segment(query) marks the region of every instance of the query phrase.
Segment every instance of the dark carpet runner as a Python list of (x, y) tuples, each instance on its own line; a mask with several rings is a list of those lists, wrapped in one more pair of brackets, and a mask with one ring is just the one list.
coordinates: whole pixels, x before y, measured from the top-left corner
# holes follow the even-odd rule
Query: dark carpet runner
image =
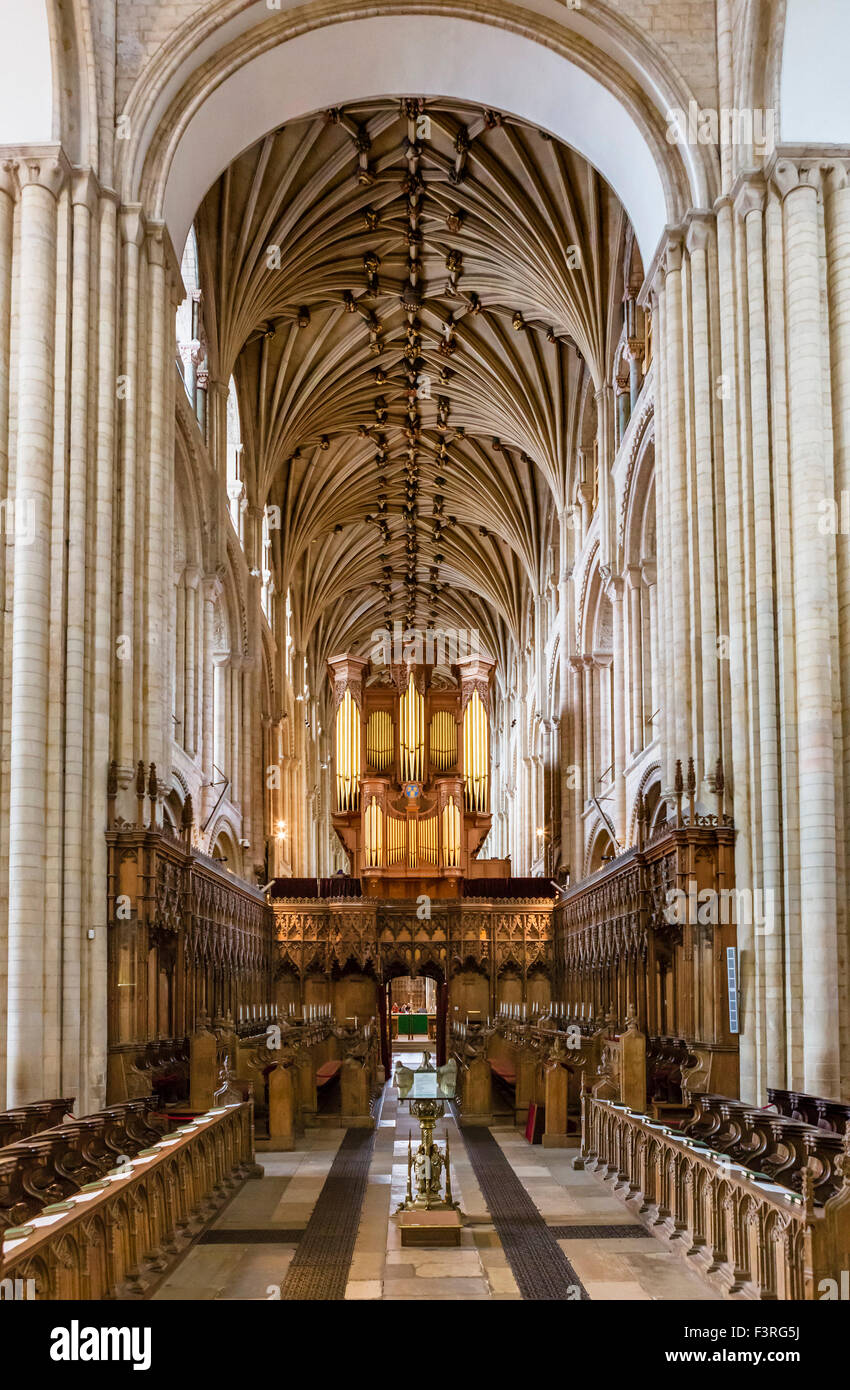
[(625, 1225), (573, 1225), (549, 1226), (550, 1231), (556, 1239), (590, 1239), (594, 1240), (632, 1238), (654, 1239), (649, 1231), (643, 1225), (627, 1224)]
[(473, 1170), (523, 1299), (539, 1301), (589, 1300), (589, 1296), (572, 1265), (558, 1245), (553, 1229), (548, 1227), (529, 1194), (515, 1174), (494, 1137), (485, 1126), (462, 1126), (461, 1132)]
[(217, 1245), (282, 1244), (287, 1245), (299, 1243), (303, 1237), (305, 1228), (270, 1228), (215, 1228), (207, 1231), (199, 1236), (196, 1243), (200, 1245)]
[(363, 1128), (347, 1130), (326, 1179), (281, 1286), (281, 1300), (310, 1300), (343, 1301), (361, 1216), (376, 1131)]

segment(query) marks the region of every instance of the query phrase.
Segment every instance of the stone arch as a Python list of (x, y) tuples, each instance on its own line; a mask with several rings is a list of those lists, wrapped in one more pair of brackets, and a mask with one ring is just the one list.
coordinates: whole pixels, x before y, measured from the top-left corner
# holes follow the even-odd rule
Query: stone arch
[(602, 823), (597, 823), (589, 837), (585, 870), (585, 876), (590, 876), (604, 866), (605, 862), (615, 854), (615, 848), (608, 828)]
[(227, 867), (232, 873), (242, 876), (242, 854), (239, 844), (238, 830), (234, 827), (229, 817), (223, 815), (217, 820), (209, 838), (209, 853), (212, 858), (222, 862), (222, 867)]
[(494, 0), (485, 12), (471, 4), (454, 5), (449, 16), (438, 2), (400, 7), (352, 2), (332, 15), (269, 15), (266, 5), (219, 0), (202, 19), (193, 14), (147, 67), (128, 98), (123, 114), (133, 134), (123, 155), (120, 184), (124, 201), (144, 201), (153, 216), (164, 217), (175, 245), (180, 245), (202, 196), (233, 158), (282, 123), (316, 110), (380, 94), (448, 95), (520, 116), (577, 149), (603, 175), (619, 195), (632, 220), (647, 265), (666, 224), (678, 222), (688, 206), (710, 206), (718, 191), (716, 155), (705, 146), (668, 143), (668, 112), (687, 108), (692, 93), (667, 58), (635, 23), (599, 4), (592, 15), (568, 12), (556, 23), (537, 16), (532, 22)]

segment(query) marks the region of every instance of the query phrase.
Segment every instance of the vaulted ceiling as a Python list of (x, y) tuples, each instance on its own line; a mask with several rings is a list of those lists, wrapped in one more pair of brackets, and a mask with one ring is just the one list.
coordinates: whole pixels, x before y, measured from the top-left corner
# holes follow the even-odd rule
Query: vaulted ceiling
[(441, 100), (385, 99), (335, 110), (284, 126), (239, 157), (208, 194), (196, 219), (212, 378), (237, 381), (243, 435), (245, 480), (252, 504), (280, 506), (283, 526), (273, 538), (278, 588), (290, 591), (296, 645), (322, 661), (331, 651), (365, 646), (372, 630), (399, 620), (412, 626), (475, 627), (497, 660), (521, 640), (527, 601), (548, 580), (557, 509), (570, 500), (577, 445), (594, 437), (596, 390), (609, 380), (623, 321), (624, 267), (633, 253), (632, 231), (620, 202), (598, 174), (572, 150), (513, 118)]

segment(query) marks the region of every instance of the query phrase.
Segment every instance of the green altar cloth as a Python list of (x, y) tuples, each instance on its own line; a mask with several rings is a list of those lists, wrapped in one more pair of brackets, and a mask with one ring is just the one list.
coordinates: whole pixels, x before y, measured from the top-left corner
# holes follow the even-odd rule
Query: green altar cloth
[(398, 1014), (398, 1035), (428, 1035), (428, 1018), (426, 1014)]

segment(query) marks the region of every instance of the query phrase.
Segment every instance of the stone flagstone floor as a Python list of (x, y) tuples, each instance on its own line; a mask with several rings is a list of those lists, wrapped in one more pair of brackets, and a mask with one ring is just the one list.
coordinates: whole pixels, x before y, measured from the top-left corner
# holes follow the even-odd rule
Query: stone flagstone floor
[[(459, 1129), (449, 1115), (435, 1134), (442, 1147), (447, 1129), (452, 1153), (453, 1190), (465, 1217), (460, 1249), (432, 1250), (402, 1249), (393, 1214), (404, 1195), (407, 1172), (407, 1136), (419, 1132), (391, 1084), (387, 1086), (374, 1144), (365, 1199), (345, 1294), (347, 1300), (519, 1300), (521, 1296), (469, 1162)], [(266, 1177), (246, 1183), (204, 1236), (167, 1276), (152, 1297), (159, 1300), (241, 1301), (275, 1299), (296, 1248), (297, 1233), (305, 1228), (343, 1136), (342, 1129), (314, 1129), (301, 1138), (294, 1153), (258, 1153)], [(676, 1254), (649, 1234), (610, 1235), (610, 1228), (634, 1227), (634, 1218), (594, 1175), (571, 1168), (576, 1149), (555, 1150), (529, 1145), (520, 1131), (503, 1124), (492, 1131), (503, 1153), (548, 1225), (572, 1228), (559, 1243), (592, 1300), (710, 1300), (716, 1297)], [(605, 1237), (577, 1234), (575, 1227), (608, 1227)]]

